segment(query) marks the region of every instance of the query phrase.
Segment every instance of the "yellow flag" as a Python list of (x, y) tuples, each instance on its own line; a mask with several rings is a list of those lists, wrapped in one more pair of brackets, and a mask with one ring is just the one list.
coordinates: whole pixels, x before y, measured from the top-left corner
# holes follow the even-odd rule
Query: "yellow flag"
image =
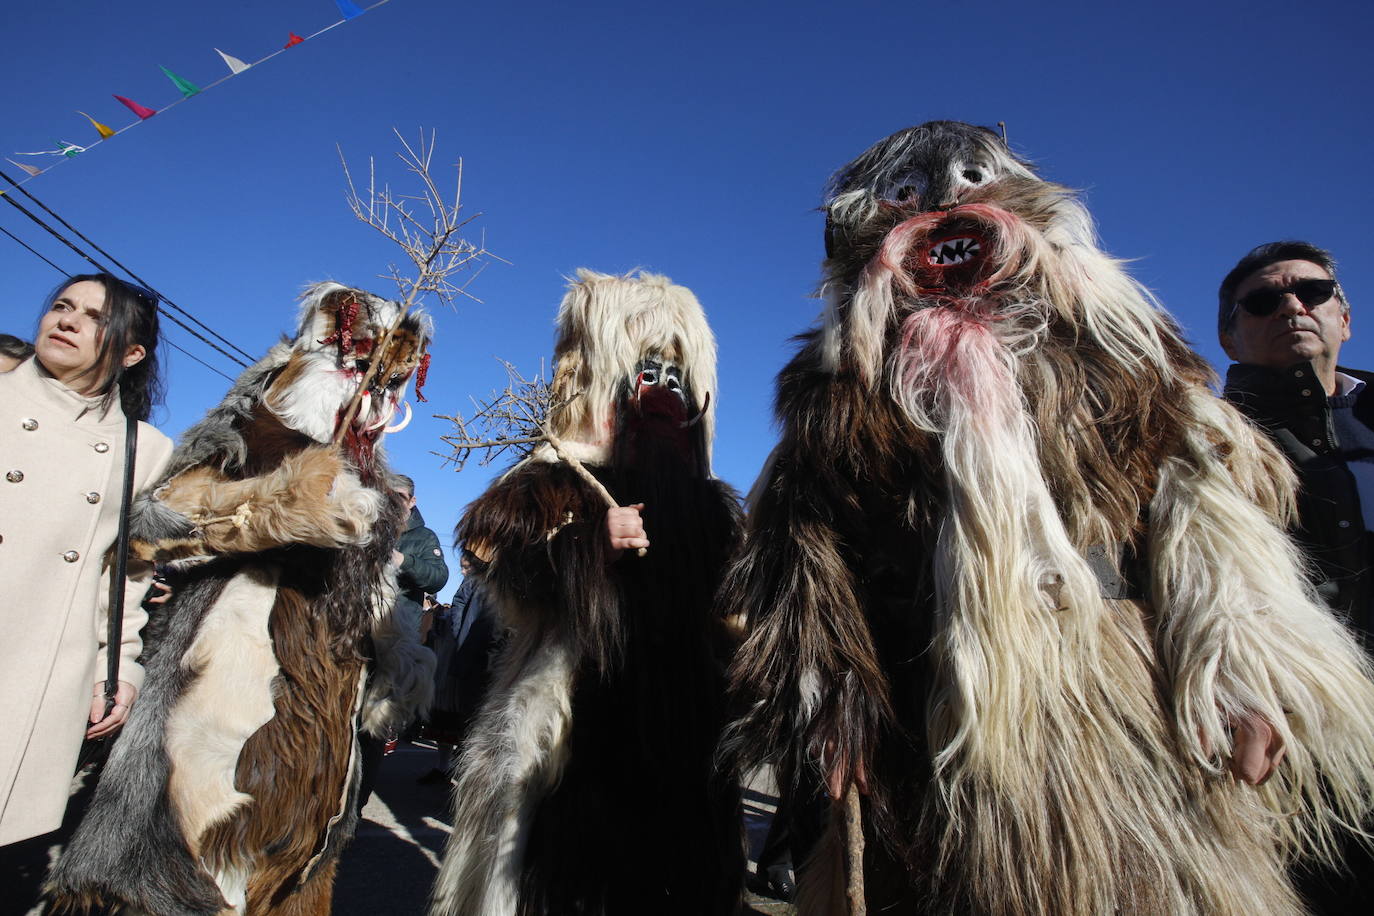
[(112, 136), (116, 133), (113, 129), (104, 124), (97, 121), (87, 113), (78, 111), (77, 113), (86, 117), (96, 129), (103, 140)]

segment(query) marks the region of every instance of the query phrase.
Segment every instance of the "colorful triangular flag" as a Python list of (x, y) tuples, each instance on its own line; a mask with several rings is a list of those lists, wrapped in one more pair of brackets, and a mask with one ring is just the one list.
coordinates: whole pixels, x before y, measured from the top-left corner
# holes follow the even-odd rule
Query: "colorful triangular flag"
[(76, 112), (86, 117), (98, 132), (101, 138), (106, 139), (113, 136), (115, 132), (112, 128), (98, 121), (88, 114), (81, 111)]
[(182, 94), (185, 98), (190, 98), (201, 91), (199, 87), (185, 79), (177, 75), (164, 66), (159, 67), (168, 78), (169, 78)]
[(157, 112), (127, 98), (116, 94), (112, 96), (126, 106), (141, 119), (145, 120), (154, 116)]
[(304, 38), (290, 31), (288, 42), (282, 47), (288, 48), (303, 42)]
[(216, 52), (220, 55), (233, 74), (238, 74), (249, 68), (250, 65), (235, 57), (215, 48)]
[(16, 162), (12, 160), (6, 159), (6, 161), (25, 172), (32, 177), (35, 177), (41, 174), (42, 170), (30, 165)]
[(360, 8), (350, 0), (335, 0), (338, 6), (345, 19), (351, 19), (363, 14), (364, 10)]

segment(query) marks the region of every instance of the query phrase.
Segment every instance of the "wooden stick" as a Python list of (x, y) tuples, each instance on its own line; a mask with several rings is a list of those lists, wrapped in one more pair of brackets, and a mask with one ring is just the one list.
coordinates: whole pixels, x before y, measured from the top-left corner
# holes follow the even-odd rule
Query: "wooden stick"
[(848, 870), (847, 896), (851, 916), (866, 916), (866, 904), (864, 886), (864, 850), (865, 846), (860, 795), (855, 784), (851, 782), (846, 791), (844, 801), (847, 862)]
[[(546, 440), (560, 460), (567, 464), (602, 497), (609, 508), (617, 508), (619, 505), (612, 495), (596, 477), (574, 456), (567, 452), (561, 439), (546, 427), (541, 425), (541, 430)], [(647, 554), (647, 548), (642, 547), (637, 549), (637, 556), (642, 557)]]

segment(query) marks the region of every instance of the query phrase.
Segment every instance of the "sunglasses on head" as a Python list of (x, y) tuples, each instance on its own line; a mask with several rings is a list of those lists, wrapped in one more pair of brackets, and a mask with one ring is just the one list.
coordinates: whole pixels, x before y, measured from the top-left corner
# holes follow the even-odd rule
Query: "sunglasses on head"
[(1253, 316), (1264, 317), (1271, 315), (1279, 309), (1288, 293), (1293, 293), (1305, 307), (1310, 308), (1324, 303), (1332, 298), (1335, 290), (1335, 282), (1330, 279), (1307, 278), (1297, 281), (1285, 287), (1258, 289), (1237, 300), (1237, 306)]

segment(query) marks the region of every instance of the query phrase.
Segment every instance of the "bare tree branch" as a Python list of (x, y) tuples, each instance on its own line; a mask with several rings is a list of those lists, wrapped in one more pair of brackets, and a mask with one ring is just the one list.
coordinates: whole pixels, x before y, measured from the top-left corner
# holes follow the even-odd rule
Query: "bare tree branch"
[[(475, 410), (467, 417), (460, 413), (435, 416), (452, 422), (457, 432), (440, 438), (452, 448), (449, 454), (440, 456), (461, 471), (469, 459), (480, 454), (479, 465), (487, 465), (502, 455), (512, 452), (521, 460), (541, 444), (547, 444), (559, 459), (566, 464), (600, 495), (610, 509), (619, 505), (601, 482), (567, 449), (562, 441), (551, 429), (551, 420), (573, 399), (556, 400), (541, 363), (539, 374), (527, 379), (511, 362), (499, 360), (507, 371), (507, 386), (501, 391), (493, 390), (487, 400), (471, 399)], [(638, 556), (645, 556), (646, 548), (638, 548)]]
[[(377, 343), (374, 358), (353, 397), (336, 432), (335, 444), (342, 440), (378, 370), (385, 364), (384, 355), (393, 335), (412, 308), (429, 295), (452, 307), (459, 296), (478, 301), (467, 289), (494, 256), (486, 250), (483, 236), (475, 243), (461, 232), (477, 215), (466, 216), (461, 212), (462, 160), (456, 162), (456, 186), (451, 205), (431, 173), (431, 167), (436, 147), (436, 132), (421, 130), (417, 145), (413, 145), (392, 128), (403, 150), (396, 155), (419, 186), (419, 194), (398, 194), (385, 182), (378, 188), (375, 159), (369, 158), (367, 194), (359, 194), (342, 148), (338, 148), (347, 186), (345, 200), (355, 216), (401, 249), (413, 269), (405, 270), (393, 262), (383, 276), (395, 282), (402, 307), (394, 322)], [(423, 206), (430, 218), (422, 221), (411, 212)]]

